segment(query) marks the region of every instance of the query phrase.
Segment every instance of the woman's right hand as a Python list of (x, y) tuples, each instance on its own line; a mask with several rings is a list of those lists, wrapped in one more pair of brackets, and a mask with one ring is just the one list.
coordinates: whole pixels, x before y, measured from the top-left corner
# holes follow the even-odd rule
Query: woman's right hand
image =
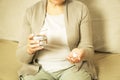
[(36, 51), (44, 49), (44, 47), (39, 45), (39, 41), (37, 41), (33, 39), (34, 35), (35, 34), (30, 34), (28, 38), (27, 51), (29, 54), (34, 54)]

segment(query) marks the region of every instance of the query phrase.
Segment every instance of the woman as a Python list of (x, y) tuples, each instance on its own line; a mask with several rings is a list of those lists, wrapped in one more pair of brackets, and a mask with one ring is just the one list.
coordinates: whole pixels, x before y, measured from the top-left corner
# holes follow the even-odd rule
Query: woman
[[(23, 66), (20, 71), (20, 78), (24, 80), (88, 80), (97, 79), (95, 70), (92, 59), (93, 55), (92, 34), (91, 32), (90, 19), (89, 13), (87, 8), (84, 4), (79, 1), (73, 0), (41, 0), (41, 1), (32, 6), (31, 8), (27, 9), (24, 21), (23, 31), (22, 34), (23, 34), (21, 39), (19, 45), (17, 52), (17, 56), (19, 59), (23, 64)], [(39, 41), (35, 40), (34, 41), (35, 34), (39, 34), (42, 35), (47, 36), (47, 44), (45, 47), (39, 45)]]

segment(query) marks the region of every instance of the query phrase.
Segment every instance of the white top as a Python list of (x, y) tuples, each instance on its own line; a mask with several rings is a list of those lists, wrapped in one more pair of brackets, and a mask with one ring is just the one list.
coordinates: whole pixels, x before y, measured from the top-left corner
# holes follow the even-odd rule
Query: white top
[(64, 15), (63, 14), (52, 16), (54, 15), (51, 15), (47, 14), (46, 17), (44, 25), (40, 33), (43, 34), (45, 34), (47, 37), (48, 43), (46, 47), (45, 46), (45, 50), (41, 51), (39, 55), (39, 62), (42, 66), (44, 69), (45, 70), (49, 72), (53, 72), (67, 68), (73, 66), (73, 64), (72, 64), (67, 60), (66, 59), (66, 58), (70, 52), (70, 48), (69, 50), (67, 39), (66, 32), (64, 19)]

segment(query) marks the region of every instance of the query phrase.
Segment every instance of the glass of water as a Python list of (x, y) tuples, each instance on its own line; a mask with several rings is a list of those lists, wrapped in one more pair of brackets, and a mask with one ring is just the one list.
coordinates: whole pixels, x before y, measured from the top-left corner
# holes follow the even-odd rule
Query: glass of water
[(38, 34), (39, 35), (36, 35), (32, 38), (36, 41), (39, 41), (39, 46), (41, 46), (45, 47), (47, 44), (47, 36), (46, 35), (42, 35)]

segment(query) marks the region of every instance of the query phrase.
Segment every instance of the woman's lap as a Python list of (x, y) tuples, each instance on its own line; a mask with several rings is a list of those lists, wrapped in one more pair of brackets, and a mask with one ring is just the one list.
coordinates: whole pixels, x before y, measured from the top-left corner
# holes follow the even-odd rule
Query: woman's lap
[(80, 69), (78, 72), (75, 66), (70, 68), (69, 68), (65, 70), (58, 71), (53, 73), (50, 73), (50, 74), (45, 71), (42, 69), (35, 75), (28, 75), (23, 77), (23, 80), (91, 80), (91, 76), (87, 73), (89, 72), (87, 72), (83, 69)]
[(59, 80), (91, 80), (91, 77), (89, 73), (88, 75), (88, 71), (87, 73), (84, 69), (77, 70), (75, 66), (71, 68), (65, 71), (64, 71)]
[(52, 77), (49, 73), (45, 72), (42, 68), (36, 75), (27, 75), (23, 77), (23, 80), (55, 80), (54, 77)]

